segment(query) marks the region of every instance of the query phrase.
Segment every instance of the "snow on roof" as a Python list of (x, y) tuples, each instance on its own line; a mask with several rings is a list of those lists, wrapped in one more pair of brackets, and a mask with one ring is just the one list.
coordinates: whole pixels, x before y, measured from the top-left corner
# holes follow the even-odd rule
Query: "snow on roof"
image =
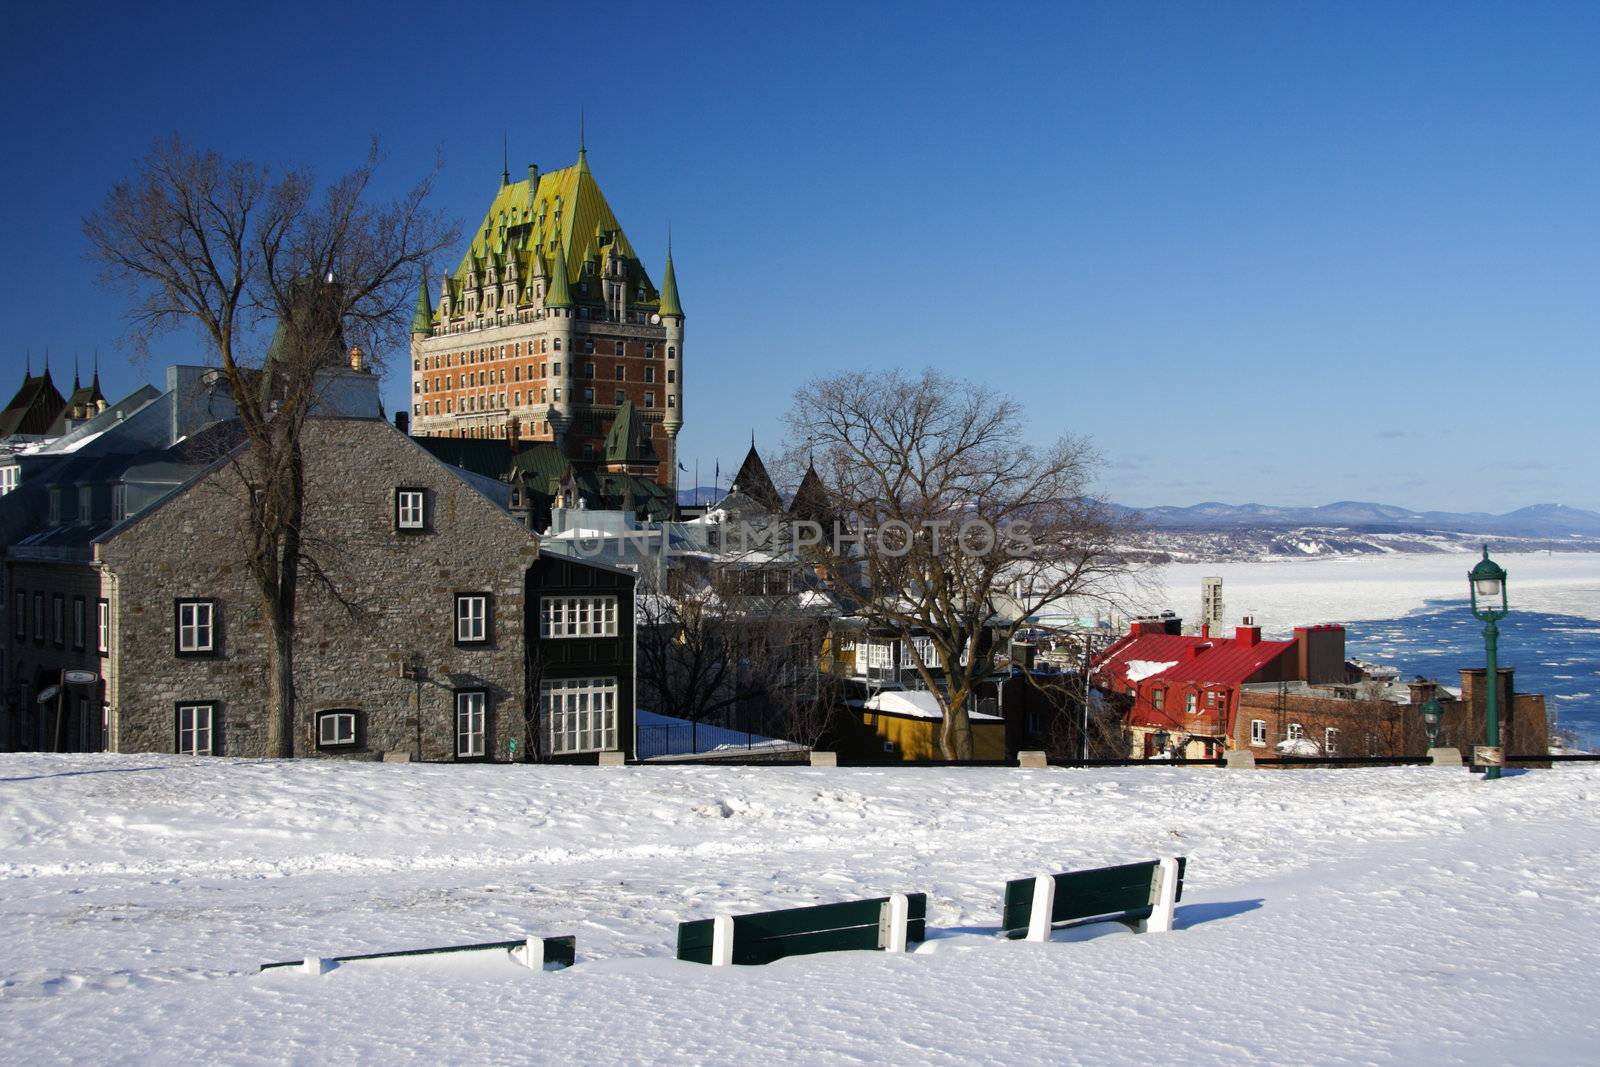
[(1126, 680), (1130, 683), (1135, 683), (1157, 675), (1176, 665), (1178, 661), (1156, 661), (1135, 659), (1127, 661)]
[[(943, 711), (936, 696), (932, 692), (916, 690), (879, 691), (863, 703), (864, 710), (881, 712), (922, 719), (938, 720), (943, 718)], [(999, 721), (999, 716), (974, 711), (969, 713), (971, 721)]]

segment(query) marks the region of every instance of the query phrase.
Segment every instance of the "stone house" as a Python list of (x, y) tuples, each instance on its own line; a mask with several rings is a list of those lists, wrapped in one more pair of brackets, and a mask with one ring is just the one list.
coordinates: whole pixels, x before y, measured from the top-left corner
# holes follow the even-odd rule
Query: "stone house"
[[(314, 418), (302, 430), (306, 491), (305, 538), (310, 565), (302, 570), (296, 625), (297, 753), (372, 757), (392, 752), (432, 759), (506, 759), (514, 739), (524, 744), (524, 575), (538, 552), (535, 540), (504, 508), (504, 487), (441, 465), (389, 424), (374, 418)], [(108, 748), (115, 750), (266, 756), (263, 680), (267, 664), (266, 631), (242, 551), (246, 486), (225, 460), (156, 506), (105, 534), (94, 545), (107, 609)]]

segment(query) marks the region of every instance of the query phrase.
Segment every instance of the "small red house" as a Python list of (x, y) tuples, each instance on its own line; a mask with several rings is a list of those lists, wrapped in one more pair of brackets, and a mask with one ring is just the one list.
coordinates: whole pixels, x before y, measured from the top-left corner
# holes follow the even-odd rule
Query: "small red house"
[(1345, 639), (1342, 625), (1297, 627), (1291, 640), (1263, 640), (1260, 628), (1247, 616), (1232, 637), (1177, 634), (1174, 620), (1139, 620), (1097, 660), (1091, 674), (1100, 686), (1133, 699), (1126, 721), (1134, 735), (1133, 758), (1167, 755), (1191, 758), (1213, 757), (1228, 747), (1243, 685), (1251, 683), (1303, 680), (1314, 683), (1343, 682)]

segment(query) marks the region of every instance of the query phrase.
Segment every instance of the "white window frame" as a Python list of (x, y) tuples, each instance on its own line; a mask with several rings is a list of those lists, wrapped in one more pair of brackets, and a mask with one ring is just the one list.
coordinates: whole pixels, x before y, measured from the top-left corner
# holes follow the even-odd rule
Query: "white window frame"
[(1323, 747), (1324, 755), (1331, 756), (1337, 754), (1338, 750), (1339, 738), (1340, 730), (1337, 728), (1327, 727), (1324, 732), (1324, 742)]
[(216, 618), (215, 603), (210, 600), (178, 600), (176, 614), (177, 622), (176, 649), (179, 654), (187, 655), (211, 653), (216, 651)]
[(16, 464), (8, 464), (0, 467), (0, 496), (8, 494), (16, 489), (19, 483), (20, 467)]
[(892, 643), (867, 640), (857, 644), (857, 666), (863, 672), (874, 669), (890, 669), (894, 666), (893, 647)]
[(395, 515), (396, 530), (417, 531), (426, 529), (426, 495), (424, 490), (419, 488), (396, 488)]
[(217, 705), (213, 702), (179, 703), (176, 710), (176, 750), (178, 754), (195, 755), (214, 755), (216, 746), (215, 725)]
[(1298, 723), (1289, 723), (1286, 727), (1286, 740), (1295, 741), (1303, 739), (1304, 735), (1304, 729), (1302, 724)]
[(555, 639), (616, 637), (618, 632), (618, 608), (617, 597), (613, 595), (592, 596), (561, 596), (541, 598), (540, 638)]
[(487, 643), (489, 639), (489, 595), (485, 593), (456, 594), (455, 603), (455, 628), (457, 644), (477, 645)]
[(487, 692), (480, 689), (456, 691), (456, 759), (481, 759), (487, 755)]
[(357, 714), (355, 710), (337, 709), (317, 713), (317, 743), (319, 748), (335, 748), (350, 747), (357, 744)]
[(1265, 747), (1267, 743), (1267, 724), (1265, 719), (1251, 719), (1250, 724), (1250, 745), (1258, 747)]
[(1185, 713), (1191, 716), (1197, 714), (1198, 708), (1198, 695), (1193, 692), (1188, 692), (1185, 697)]
[(545, 680), (540, 685), (540, 710), (548, 725), (551, 752), (557, 754), (617, 750), (617, 677), (599, 677)]
[(98, 615), (97, 640), (97, 651), (103, 654), (109, 653), (109, 628), (110, 614), (108, 601), (100, 598), (97, 602)]

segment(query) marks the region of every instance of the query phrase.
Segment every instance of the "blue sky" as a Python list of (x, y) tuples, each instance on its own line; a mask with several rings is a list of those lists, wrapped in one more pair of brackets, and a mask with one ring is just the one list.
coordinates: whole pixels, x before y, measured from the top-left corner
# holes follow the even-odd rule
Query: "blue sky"
[[(1106, 455), (1101, 488), (1126, 504), (1375, 500), (1423, 508), (1505, 510), (1543, 500), (1599, 509), (1600, 287), (1600, 6), (1524, 4), (1181, 4), (584, 6), (391, 4), (244, 6), (8, 5), (0, 90), (7, 139), (0, 170), (6, 225), (0, 233), (0, 385), (9, 395), (29, 348), (37, 367), (47, 346), (58, 378), (98, 348), (109, 393), (161, 378), (160, 366), (127, 364), (121, 299), (94, 286), (79, 223), (157, 137), (173, 132), (226, 153), (309, 165), (329, 177), (354, 164), (376, 133), (396, 190), (444, 156), (438, 204), (472, 227), (495, 189), (507, 130), (513, 169), (569, 165), (586, 108), (591, 166), (657, 280), (670, 220), (687, 319), (684, 461), (736, 466), (751, 435), (776, 447), (786, 402), (813, 373), (932, 365), (1024, 400), (1030, 435), (1088, 434)], [(403, 354), (395, 354), (385, 396), (403, 405), (408, 387)], [(201, 359), (192, 341), (174, 335), (158, 362)]]

